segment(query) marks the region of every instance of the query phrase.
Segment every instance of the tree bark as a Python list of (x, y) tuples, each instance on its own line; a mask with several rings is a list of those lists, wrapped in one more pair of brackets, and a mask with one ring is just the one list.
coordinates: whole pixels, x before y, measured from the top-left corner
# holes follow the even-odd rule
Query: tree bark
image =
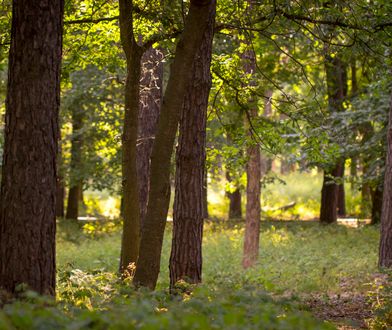
[[(330, 170), (324, 170), (324, 177), (321, 196), (320, 215), (320, 222), (326, 224), (337, 222), (337, 207), (339, 206), (340, 212), (345, 213), (344, 198), (343, 184), (339, 189), (339, 185), (335, 184), (333, 178), (338, 178), (343, 179), (344, 169), (342, 165), (343, 161), (339, 160)], [(327, 55), (325, 59), (325, 63), (328, 97), (328, 107), (330, 113), (344, 111), (343, 103), (347, 94), (347, 76), (346, 65), (337, 57), (333, 57)], [(339, 203), (339, 195), (341, 199)]]
[(163, 53), (159, 50), (151, 47), (142, 55), (142, 76), (140, 82), (140, 103), (138, 119), (137, 164), (137, 172), (139, 188), (140, 222), (142, 228), (147, 208), (149, 186), (150, 160), (162, 101), (163, 75)]
[(371, 220), (371, 224), (374, 225), (380, 223), (381, 219), (382, 210), (383, 196), (383, 189), (382, 185), (378, 185), (372, 194), (372, 199)]
[[(260, 197), (261, 187), (261, 163), (260, 146), (252, 139), (251, 123), (248, 123), (249, 129), (249, 136), (251, 139), (247, 148), (247, 153), (248, 161), (246, 167), (247, 180), (246, 195), (246, 214), (245, 223), (244, 246), (242, 265), (245, 268), (253, 266), (257, 261), (259, 253), (259, 246), (261, 205)], [(252, 47), (251, 49), (248, 44), (248, 48), (243, 55), (244, 65), (244, 72), (248, 75), (253, 75), (256, 70), (256, 57)], [(256, 107), (253, 107), (248, 114), (246, 120), (250, 121), (258, 116), (258, 112)], [(250, 80), (250, 84), (254, 84), (254, 81)], [(253, 99), (248, 103), (254, 103)]]
[[(241, 192), (239, 187), (238, 187), (232, 192), (226, 192), (226, 195), (229, 199), (229, 210), (228, 219), (242, 219), (242, 205), (241, 200), (242, 202), (241, 196)], [(226, 174), (226, 178), (228, 182), (232, 182), (232, 179), (230, 174), (227, 170)]]
[(389, 118), (387, 133), (387, 153), (385, 169), (384, 182), (384, 187), (382, 208), (381, 221), (381, 232), (379, 250), (379, 267), (385, 267), (392, 268), (392, 94), (391, 96)]
[(5, 137), (2, 173), (0, 208), (0, 288), (14, 295), (19, 284), (26, 283), (30, 289), (42, 294), (55, 295), (55, 284), (56, 180), (56, 162), (59, 132), (58, 123), (58, 114), (60, 95), (60, 74), (62, 43), (63, 12), (64, 4), (62, 0), (45, 1), (41, 0), (13, 0), (11, 43), (9, 55), (9, 71), (6, 106)]
[(185, 96), (180, 119), (178, 144), (176, 158), (175, 195), (173, 213), (173, 232), (172, 245), (169, 268), (170, 272), (170, 287), (174, 288), (177, 281), (182, 280), (193, 284), (202, 282), (202, 243), (204, 212), (204, 189), (206, 148), (205, 150), (208, 98), (212, 82), (210, 69), (212, 54), (212, 42), (214, 33), (215, 13), (211, 13), (208, 27), (205, 31), (201, 45), (197, 52), (193, 65), (191, 82)]
[(337, 202), (337, 215), (341, 217), (345, 217), (346, 215), (345, 191), (344, 183), (343, 178), (344, 180), (345, 163), (345, 160), (342, 160), (340, 164), (338, 165), (339, 173), (338, 171), (338, 176), (341, 180), (341, 181), (338, 185), (338, 190), (337, 195), (338, 193)]
[(135, 286), (144, 286), (154, 290), (159, 273), (161, 253), (163, 238), (170, 198), (170, 169), (172, 152), (179, 119), (185, 95), (191, 80), (192, 74), (191, 70), (197, 50), (199, 49), (215, 6), (215, 0), (191, 0), (190, 7), (185, 23), (184, 30), (177, 45), (175, 57), (171, 67), (170, 76), (164, 97), (151, 159), (149, 200), (141, 240), (139, 261), (138, 261), (134, 280)]
[(138, 130), (138, 121), (141, 71), (141, 60), (143, 53), (143, 49), (137, 44), (133, 30), (133, 2), (126, 0), (120, 0), (119, 3), (120, 14), (119, 18), (120, 24), (120, 33), (122, 46), (126, 57), (127, 67), (127, 75), (125, 87), (125, 103), (124, 122), (122, 140), (122, 167), (123, 209), (123, 230), (121, 247), (120, 266), (120, 272), (124, 278), (131, 275), (129, 266), (137, 262), (139, 253), (140, 231), (140, 218), (139, 195), (136, 160), (137, 151), (136, 147)]
[(78, 108), (72, 108), (72, 127), (71, 150), (70, 177), (70, 184), (68, 195), (68, 199), (66, 217), (68, 219), (77, 220), (79, 213), (79, 202), (81, 193), (83, 188), (82, 173), (82, 156), (83, 134), (83, 110)]

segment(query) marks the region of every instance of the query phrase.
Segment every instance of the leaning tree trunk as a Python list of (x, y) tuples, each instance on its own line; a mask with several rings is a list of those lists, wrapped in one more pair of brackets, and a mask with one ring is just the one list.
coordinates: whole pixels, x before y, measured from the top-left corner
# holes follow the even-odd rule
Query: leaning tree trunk
[(137, 172), (139, 188), (140, 222), (142, 227), (147, 209), (149, 186), (150, 159), (159, 117), (160, 109), (162, 101), (163, 67), (163, 53), (159, 50), (151, 47), (143, 54), (142, 61), (142, 68), (140, 86), (140, 105), (138, 119), (137, 163)]
[(391, 97), (389, 117), (387, 135), (387, 153), (385, 169), (384, 182), (384, 187), (382, 208), (381, 221), (381, 233), (379, 249), (379, 267), (385, 267), (392, 268), (392, 94)]
[[(227, 191), (226, 194), (229, 200), (229, 208), (228, 219), (241, 219), (242, 217), (242, 205), (241, 201), (242, 201), (240, 188), (236, 186), (236, 188), (233, 192)], [(226, 174), (226, 178), (229, 183), (233, 181), (230, 174), (227, 170)]]
[[(320, 222), (325, 224), (334, 223), (337, 221), (337, 207), (340, 206), (340, 211), (345, 213), (345, 201), (341, 200), (338, 205), (339, 197), (344, 198), (343, 185), (339, 188), (339, 185), (334, 183), (334, 178), (338, 178), (342, 180), (344, 171), (342, 160), (338, 160), (336, 164), (329, 170), (325, 170), (321, 195), (320, 216)], [(344, 111), (343, 103), (347, 94), (347, 76), (346, 65), (337, 57), (332, 57), (327, 54), (325, 61), (326, 76), (328, 95), (328, 106), (330, 113)]]
[(137, 44), (133, 30), (133, 2), (126, 0), (119, 0), (120, 18), (120, 33), (122, 46), (126, 57), (127, 67), (127, 75), (125, 87), (125, 108), (122, 141), (122, 163), (123, 215), (123, 230), (121, 248), (120, 265), (119, 270), (123, 277), (127, 277), (131, 275), (131, 265), (137, 262), (139, 252), (140, 232), (140, 220), (139, 193), (137, 175), (136, 157), (137, 151), (136, 147), (138, 130), (138, 121), (141, 71), (141, 60), (143, 53), (143, 49)]
[(83, 187), (82, 176), (82, 156), (83, 134), (83, 110), (75, 107), (72, 111), (72, 127), (71, 150), (70, 177), (70, 182), (69, 187), (67, 207), (66, 218), (68, 219), (77, 220), (79, 213), (79, 202)]
[(210, 70), (212, 51), (212, 42), (214, 33), (215, 13), (211, 13), (207, 28), (204, 33), (202, 42), (198, 50), (193, 64), (191, 81), (186, 92), (180, 118), (179, 135), (176, 158), (175, 195), (173, 211), (173, 232), (171, 253), (169, 266), (170, 272), (170, 288), (174, 288), (177, 281), (183, 280), (190, 283), (200, 283), (202, 279), (202, 248), (203, 222), (205, 214), (204, 187), (205, 182), (206, 130), (208, 99), (212, 82)]
[(164, 97), (151, 159), (150, 178), (150, 187), (146, 217), (143, 226), (139, 258), (134, 279), (135, 285), (148, 287), (154, 290), (157, 280), (160, 267), (160, 261), (163, 238), (169, 204), (170, 198), (170, 173), (171, 157), (179, 119), (185, 95), (192, 76), (191, 68), (192, 68), (196, 53), (200, 46), (215, 6), (215, 0), (191, 0), (190, 7), (185, 23), (184, 30), (177, 45), (175, 57), (172, 65), (169, 79)]
[(59, 134), (58, 121), (58, 114), (60, 95), (60, 74), (62, 39), (63, 11), (64, 4), (62, 0), (13, 0), (11, 43), (9, 55), (9, 70), (6, 107), (4, 154), (3, 158), (0, 209), (0, 288), (14, 295), (19, 284), (25, 283), (31, 289), (43, 294), (53, 295), (55, 291), (55, 282), (56, 182), (56, 170), (57, 142)]

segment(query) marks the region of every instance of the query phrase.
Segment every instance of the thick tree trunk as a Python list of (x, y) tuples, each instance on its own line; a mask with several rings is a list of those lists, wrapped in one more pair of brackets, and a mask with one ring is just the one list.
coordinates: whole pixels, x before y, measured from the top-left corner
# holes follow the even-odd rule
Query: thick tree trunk
[[(242, 217), (242, 205), (241, 201), (242, 201), (240, 188), (239, 190), (238, 186), (233, 192), (226, 192), (226, 195), (229, 199), (229, 208), (228, 219), (241, 219)], [(226, 178), (228, 182), (232, 182), (232, 179), (230, 174), (227, 170), (226, 174)]]
[(392, 268), (392, 94), (391, 97), (389, 117), (387, 135), (387, 153), (385, 169), (384, 184), (383, 201), (382, 205), (381, 226), (381, 233), (379, 249), (379, 267), (385, 267)]
[(191, 70), (196, 53), (199, 48), (211, 17), (215, 11), (215, 0), (191, 0), (190, 7), (185, 23), (184, 30), (177, 45), (175, 57), (171, 67), (171, 71), (164, 98), (151, 158), (149, 199), (146, 216), (143, 227), (139, 258), (134, 279), (135, 285), (148, 287), (154, 290), (159, 273), (161, 253), (163, 238), (170, 198), (170, 173), (171, 157), (179, 119), (185, 95), (191, 80), (192, 74)]
[(212, 42), (214, 33), (215, 13), (211, 13), (208, 27), (205, 31), (202, 42), (198, 50), (193, 64), (191, 82), (185, 95), (184, 102), (181, 113), (179, 129), (179, 135), (176, 158), (175, 195), (173, 213), (173, 236), (169, 268), (170, 272), (170, 287), (174, 288), (177, 281), (182, 280), (191, 283), (200, 283), (202, 279), (202, 246), (203, 224), (205, 209), (203, 188), (205, 180), (206, 136), (206, 130), (208, 99), (212, 82), (210, 70), (212, 51)]
[(83, 136), (83, 110), (75, 107), (72, 111), (72, 128), (71, 151), (70, 176), (70, 180), (69, 187), (67, 208), (66, 217), (68, 219), (77, 220), (79, 213), (79, 206), (80, 196), (82, 192), (83, 187), (82, 176), (82, 158)]
[(140, 105), (138, 119), (139, 120), (138, 127), (137, 156), (137, 172), (139, 188), (140, 222), (142, 228), (147, 208), (149, 186), (150, 160), (162, 101), (163, 67), (163, 53), (159, 50), (151, 47), (142, 55), (142, 68), (140, 86)]
[(143, 50), (137, 43), (133, 31), (133, 2), (126, 0), (119, 0), (120, 16), (120, 31), (122, 47), (126, 56), (127, 66), (127, 75), (125, 87), (125, 103), (124, 122), (122, 140), (122, 172), (123, 204), (123, 230), (121, 247), (120, 266), (120, 272), (124, 278), (131, 275), (131, 265), (137, 262), (139, 253), (140, 231), (140, 218), (139, 195), (136, 160), (137, 150), (136, 146), (138, 130), (138, 121), (140, 88), (141, 66), (141, 59), (143, 54)]
[[(344, 186), (339, 189), (339, 185), (335, 184), (332, 177), (343, 179), (344, 169), (342, 161), (340, 161), (329, 171), (325, 170), (321, 195), (320, 218), (320, 222), (326, 224), (337, 222), (337, 208), (339, 205), (339, 213), (345, 213)], [(325, 61), (326, 76), (328, 95), (328, 108), (331, 113), (344, 111), (343, 103), (347, 94), (347, 76), (346, 65), (337, 57), (332, 57), (327, 54)]]
[(14, 295), (18, 285), (24, 283), (31, 289), (43, 294), (55, 294), (55, 286), (56, 178), (57, 141), (59, 136), (58, 117), (60, 94), (60, 74), (62, 39), (63, 11), (64, 4), (62, 0), (45, 1), (13, 0), (11, 43), (9, 58), (9, 72), (6, 107), (5, 136), (1, 189), (0, 212), (0, 288)]

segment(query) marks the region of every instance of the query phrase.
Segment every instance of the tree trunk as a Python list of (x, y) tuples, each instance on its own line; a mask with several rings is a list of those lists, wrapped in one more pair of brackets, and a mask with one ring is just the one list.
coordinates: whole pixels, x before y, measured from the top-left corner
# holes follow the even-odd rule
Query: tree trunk
[(79, 213), (79, 202), (81, 193), (83, 188), (82, 173), (82, 157), (83, 135), (83, 110), (75, 107), (72, 111), (72, 128), (71, 151), (70, 176), (70, 186), (68, 194), (68, 199), (66, 217), (68, 219), (77, 220)]
[(334, 178), (338, 176), (340, 171), (340, 165), (338, 165), (330, 171), (325, 170), (324, 175), (323, 184), (321, 194), (320, 219), (320, 223), (326, 224), (335, 223), (337, 220), (338, 193), (338, 186), (335, 182)]
[[(229, 199), (229, 212), (228, 219), (241, 219), (242, 217), (242, 209), (241, 196), (241, 192), (239, 187), (238, 187), (233, 191), (235, 192), (226, 192), (226, 195)], [(227, 170), (226, 174), (226, 178), (228, 182), (232, 182), (232, 179), (230, 174)]]
[(346, 215), (345, 191), (344, 182), (345, 162), (345, 160), (342, 160), (338, 167), (339, 170), (338, 177), (341, 181), (338, 185), (337, 209), (337, 215), (341, 217), (345, 217)]
[(62, 39), (63, 11), (64, 4), (62, 0), (43, 1), (13, 0), (11, 43), (9, 55), (9, 71), (6, 106), (4, 154), (3, 158), (0, 209), (0, 287), (13, 295), (19, 284), (26, 283), (29, 288), (42, 294), (55, 295), (55, 285), (56, 179), (57, 142), (59, 134), (58, 121), (58, 114), (60, 95), (60, 74)]
[(202, 282), (202, 247), (203, 223), (205, 210), (204, 199), (205, 165), (206, 151), (205, 147), (206, 141), (206, 130), (208, 99), (212, 82), (210, 70), (212, 51), (212, 43), (214, 32), (215, 12), (210, 15), (208, 27), (205, 31), (202, 42), (198, 50), (193, 64), (191, 82), (185, 95), (180, 119), (178, 144), (176, 158), (175, 195), (173, 213), (173, 236), (169, 268), (170, 272), (170, 287), (174, 288), (177, 281), (182, 280), (193, 284)]
[(154, 290), (159, 273), (161, 253), (163, 238), (170, 198), (170, 173), (171, 157), (179, 119), (185, 95), (191, 80), (192, 74), (191, 70), (197, 51), (200, 47), (205, 32), (216, 5), (214, 0), (191, 0), (190, 7), (185, 23), (184, 30), (177, 45), (175, 57), (172, 64), (170, 75), (164, 98), (151, 158), (149, 200), (141, 240), (139, 261), (138, 261), (134, 280), (135, 286), (144, 286)]
[[(251, 140), (247, 148), (248, 161), (246, 167), (247, 180), (246, 195), (246, 214), (245, 223), (244, 248), (242, 264), (244, 268), (252, 267), (257, 261), (259, 253), (260, 219), (261, 213), (260, 191), (261, 189), (261, 165), (260, 146), (253, 140), (251, 129), (251, 123), (248, 123), (249, 136)], [(256, 70), (256, 57), (252, 48), (247, 45), (247, 49), (243, 55), (244, 65), (244, 72), (248, 75), (252, 76)], [(247, 117), (247, 121), (257, 118), (258, 114), (257, 108), (253, 107), (249, 112)], [(249, 84), (255, 84), (252, 79)], [(253, 100), (249, 100), (249, 103), (254, 103)]]
[(380, 223), (381, 219), (382, 208), (383, 198), (383, 189), (382, 185), (378, 185), (372, 194), (372, 199), (371, 220), (371, 224), (374, 225)]
[[(246, 167), (247, 179), (246, 195), (247, 197), (245, 226), (244, 249), (243, 259), (242, 264), (244, 268), (252, 267), (257, 261), (259, 253), (260, 220), (261, 210), (260, 194), (261, 188), (261, 166), (260, 149), (258, 143), (253, 143), (247, 148), (248, 162)], [(254, 119), (257, 115), (257, 111), (255, 108), (252, 112), (252, 116)]]
[[(337, 208), (339, 205), (339, 212), (345, 213), (345, 208), (343, 199), (344, 197), (343, 187), (339, 189), (339, 185), (335, 184), (333, 178), (339, 178), (343, 179), (344, 170), (342, 161), (338, 161), (336, 165), (334, 165), (330, 171), (324, 169), (324, 177), (321, 196), (320, 217), (320, 222), (326, 224), (337, 222)], [(327, 55), (325, 59), (326, 78), (327, 82), (328, 100), (329, 113), (344, 111), (343, 103), (347, 94), (347, 76), (346, 65), (336, 56), (332, 58), (331, 56)], [(339, 195), (341, 200), (339, 203)]]
[(384, 184), (383, 200), (382, 204), (381, 227), (381, 233), (379, 249), (379, 267), (385, 267), (392, 268), (392, 94), (391, 97), (389, 117), (387, 135), (387, 153), (385, 169)]
[(163, 67), (163, 53), (159, 50), (151, 47), (143, 54), (142, 61), (142, 68), (140, 86), (140, 103), (138, 119), (137, 164), (137, 172), (139, 188), (140, 222), (142, 228), (147, 208), (149, 185), (150, 159), (162, 101)]
[(56, 191), (56, 217), (63, 218), (65, 217), (64, 206), (65, 192), (64, 179), (62, 173), (61, 167), (62, 161), (62, 149), (59, 143), (58, 154), (58, 156), (57, 161), (58, 159), (57, 170)]
[(137, 262), (139, 252), (140, 232), (140, 220), (139, 193), (137, 175), (136, 157), (137, 153), (136, 143), (137, 143), (140, 87), (141, 67), (141, 60), (143, 53), (143, 49), (137, 44), (133, 30), (133, 2), (126, 0), (119, 0), (120, 18), (120, 33), (122, 46), (126, 57), (127, 67), (127, 75), (125, 87), (125, 103), (124, 122), (122, 140), (122, 172), (123, 204), (123, 230), (121, 247), (120, 266), (120, 272), (124, 278), (131, 275), (131, 265)]

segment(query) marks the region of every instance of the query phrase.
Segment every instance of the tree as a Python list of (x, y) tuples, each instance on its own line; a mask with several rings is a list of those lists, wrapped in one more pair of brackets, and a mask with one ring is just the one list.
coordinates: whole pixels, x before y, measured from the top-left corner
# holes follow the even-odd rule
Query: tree
[(9, 58), (9, 71), (6, 110), (6, 122), (4, 152), (2, 173), (0, 209), (0, 287), (14, 295), (20, 284), (25, 283), (31, 289), (43, 294), (54, 295), (55, 287), (56, 177), (56, 166), (58, 131), (58, 114), (60, 94), (60, 70), (62, 46), (62, 34), (64, 1), (60, 0), (47, 1), (37, 0), (13, 0), (11, 43)]
[(183, 32), (176, 47), (175, 57), (171, 66), (169, 79), (164, 97), (156, 135), (151, 158), (150, 181), (150, 188), (147, 211), (142, 233), (139, 256), (134, 279), (135, 286), (144, 286), (154, 290), (159, 273), (161, 252), (164, 232), (170, 197), (170, 162), (179, 119), (185, 95), (192, 76), (192, 68), (196, 53), (202, 42), (204, 33), (207, 28), (214, 0), (191, 0), (190, 5)]
[(175, 194), (173, 212), (173, 234), (169, 270), (170, 268), (170, 287), (174, 287), (177, 281), (184, 280), (190, 283), (200, 283), (202, 279), (202, 248), (203, 226), (205, 212), (204, 189), (205, 180), (206, 134), (207, 111), (209, 94), (212, 83), (210, 69), (212, 53), (212, 43), (214, 31), (216, 1), (214, 0), (210, 14), (207, 28), (204, 33), (202, 40), (193, 63), (191, 82), (188, 86), (181, 111), (178, 143), (176, 157)]
[(384, 183), (383, 200), (382, 204), (381, 223), (381, 231), (379, 251), (379, 267), (385, 267), (392, 268), (392, 94), (391, 96), (388, 127), (387, 134), (387, 153), (385, 170)]
[[(339, 194), (339, 187), (344, 184), (341, 182), (336, 183), (336, 178), (341, 179), (343, 178), (344, 170), (344, 159), (339, 159), (336, 164), (332, 164), (325, 170), (321, 195), (320, 218), (320, 223), (333, 223), (337, 221), (337, 210), (339, 205), (339, 211), (343, 212), (343, 205), (338, 203), (338, 198), (344, 198), (344, 194), (341, 190)], [(331, 113), (343, 111), (343, 103), (347, 93), (347, 78), (346, 67), (342, 60), (337, 57), (331, 57), (330, 55), (326, 55), (325, 64), (328, 95), (328, 108)]]
[(79, 213), (79, 202), (81, 198), (83, 187), (83, 182), (81, 173), (82, 171), (82, 166), (83, 158), (82, 160), (83, 140), (83, 132), (84, 110), (78, 103), (78, 106), (71, 109), (72, 123), (71, 151), (70, 174), (68, 197), (66, 216), (67, 219), (77, 220)]
[(141, 70), (141, 60), (143, 53), (143, 48), (139, 46), (135, 38), (133, 22), (133, 1), (123, 0), (119, 0), (120, 18), (120, 28), (121, 42), (125, 53), (127, 65), (127, 74), (125, 88), (125, 109), (122, 140), (123, 146), (122, 164), (123, 194), (123, 232), (121, 248), (120, 269), (120, 273), (124, 274), (131, 263), (136, 263), (139, 254), (140, 226), (139, 191), (138, 187), (136, 161), (136, 147), (138, 127), (139, 97)]
[(162, 101), (163, 90), (163, 55), (162, 51), (151, 47), (143, 54), (142, 61), (142, 75), (140, 83), (140, 105), (138, 119), (137, 164), (137, 172), (139, 188), (140, 217), (141, 227), (143, 224), (147, 208), (149, 187), (150, 161), (153, 144), (158, 122), (159, 115)]

